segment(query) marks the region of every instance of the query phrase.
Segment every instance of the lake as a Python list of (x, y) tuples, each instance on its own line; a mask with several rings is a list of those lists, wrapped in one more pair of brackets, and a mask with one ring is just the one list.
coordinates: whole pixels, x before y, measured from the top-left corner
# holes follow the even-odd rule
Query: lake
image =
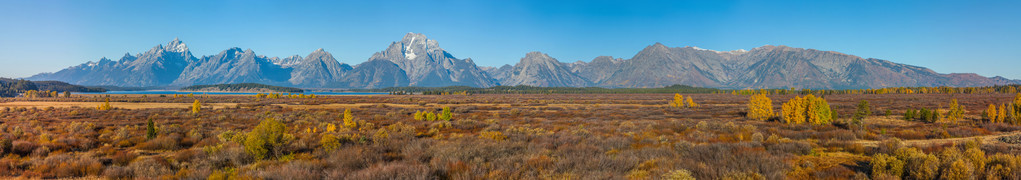
[[(255, 95), (260, 93), (234, 92), (199, 92), (177, 91), (108, 91), (106, 92), (87, 92), (79, 93), (77, 92), (73, 94), (102, 94), (121, 95), (144, 94), (180, 94), (185, 95), (189, 94), (202, 95)], [(318, 95), (384, 95), (389, 93), (362, 92), (304, 92), (304, 94), (309, 95), (313, 94)], [(282, 93), (286, 95), (288, 93)], [(300, 93), (294, 93), (297, 94), (302, 94)]]

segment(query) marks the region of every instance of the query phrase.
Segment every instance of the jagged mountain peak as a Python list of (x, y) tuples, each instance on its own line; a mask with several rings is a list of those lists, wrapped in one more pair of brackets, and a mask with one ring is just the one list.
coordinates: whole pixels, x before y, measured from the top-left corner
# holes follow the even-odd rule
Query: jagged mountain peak
[(546, 54), (539, 51), (531, 51), (533, 52), (526, 53), (526, 57), (533, 57), (544, 56), (548, 57), (548, 55), (546, 55)]
[(174, 40), (170, 41), (167, 45), (166, 47), (168, 51), (176, 52), (180, 52), (179, 53), (190, 51), (189, 50), (185, 43), (178, 38), (174, 38)]
[(401, 40), (392, 42), (385, 50), (374, 54), (368, 61), (353, 68), (336, 60), (329, 51), (319, 48), (304, 57), (297, 55), (284, 58), (269, 58), (255, 53), (252, 49), (230, 48), (215, 55), (204, 56), (200, 59), (193, 57), (184, 42), (177, 38), (165, 44), (159, 44), (148, 51), (134, 55), (126, 53), (118, 62), (105, 58), (75, 66), (53, 73), (44, 73), (28, 78), (32, 80), (55, 80), (84, 85), (150, 86), (205, 84), (231, 82), (252, 82), (309, 87), (331, 87), (360, 88), (402, 86), (463, 86), (486, 87), (501, 85), (635, 87), (661, 87), (676, 84), (724, 88), (802, 88), (825, 89), (865, 88), (908, 86), (982, 86), (1021, 83), (1021, 81), (997, 77), (988, 78), (971, 73), (940, 74), (924, 67), (901, 64), (879, 59), (861, 57), (830, 51), (790, 47), (782, 45), (766, 45), (748, 50), (719, 51), (700, 48), (695, 46), (670, 47), (658, 42), (646, 47), (629, 59), (600, 56), (588, 62), (563, 63), (543, 52), (527, 52), (517, 64), (488, 68), (479, 68), (471, 58), (459, 59), (439, 46), (437, 41), (428, 38), (423, 34), (410, 32), (404, 35)]
[[(407, 74), (407, 78), (412, 86), (427, 86), (431, 87), (442, 86), (466, 86), (487, 87), (499, 85), (496, 82), (474, 64), (472, 60), (464, 59), (458, 59), (453, 55), (440, 47), (436, 40), (428, 39), (425, 35), (417, 33), (408, 33), (399, 41), (394, 42), (382, 52), (375, 53), (369, 60), (388, 60), (395, 64)], [(391, 70), (391, 68), (371, 67), (375, 69), (384, 69)], [(382, 66), (387, 66), (382, 63), (373, 63)]]
[(425, 35), (421, 33), (408, 32), (402, 39), (402, 41), (404, 41), (416, 38), (419, 39), (423, 39), (421, 40), (427, 39)]
[(783, 50), (787, 51), (800, 50), (805, 50), (801, 48), (795, 48), (784, 45), (767, 45), (769, 44), (754, 48), (753, 47), (752, 51), (758, 50), (760, 51), (764, 51)]
[(243, 52), (244, 50), (238, 47), (233, 47), (229, 48), (223, 51), (228, 52)]
[(534, 51), (528, 53), (511, 69), (502, 68), (490, 71), (498, 75), (498, 77), (504, 85), (512, 86), (521, 85), (537, 86), (556, 87), (573, 87), (588, 86), (592, 83), (574, 73), (564, 64), (544, 53)]
[[(410, 32), (404, 36), (400, 42), (395, 42), (395, 44), (400, 43), (399, 49), (405, 59), (409, 60), (413, 60), (420, 57), (425, 57), (429, 53), (440, 53), (445, 50), (440, 48), (437, 41), (429, 39), (423, 34)], [(392, 46), (389, 48), (397, 48), (397, 46)], [(399, 64), (399, 62), (394, 62)]]
[(304, 58), (304, 61), (337, 61), (332, 55), (332, 54), (328, 52), (321, 48), (318, 49), (312, 52)]
[(525, 57), (521, 59), (522, 64), (523, 63), (527, 62), (530, 63), (542, 63), (557, 62), (556, 60), (544, 53), (538, 51), (534, 51), (532, 52), (527, 53)]
[(293, 84), (305, 87), (326, 87), (341, 81), (345, 73), (352, 69), (352, 67), (346, 64), (341, 63), (334, 58), (331, 53), (328, 52), (321, 48), (320, 48), (308, 54), (304, 59), (293, 59), (299, 57), (293, 57), (288, 59), (289, 63), (294, 63), (285, 67), (293, 68), (288, 81)]
[(623, 59), (619, 58), (615, 58), (611, 56), (597, 56), (599, 57), (594, 58), (591, 63), (612, 63), (614, 64), (619, 63), (623, 61)]
[(332, 54), (327, 51), (326, 52), (323, 48), (319, 48), (309, 54), (307, 57), (316, 56), (332, 56)]
[(639, 52), (636, 56), (641, 55), (645, 55), (657, 53), (668, 53), (670, 48), (666, 46), (661, 43), (658, 42), (654, 44), (649, 46), (648, 46)]

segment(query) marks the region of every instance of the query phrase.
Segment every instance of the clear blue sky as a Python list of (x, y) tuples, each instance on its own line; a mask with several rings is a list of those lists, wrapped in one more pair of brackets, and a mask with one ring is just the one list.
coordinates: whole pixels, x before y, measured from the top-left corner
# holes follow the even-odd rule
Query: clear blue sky
[(514, 64), (529, 51), (542, 51), (563, 62), (588, 61), (600, 55), (629, 58), (643, 48), (657, 42), (673, 47), (694, 46), (717, 50), (749, 49), (768, 44), (827, 50), (927, 67), (941, 73), (973, 72), (986, 76), (1002, 76), (1021, 80), (1021, 3), (1017, 1), (894, 1), (881, 0), (851, 1), (547, 1), (474, 0), (458, 1), (107, 1), (26, 1), (0, 0), (0, 77), (25, 77), (42, 72), (50, 72), (106, 57), (116, 60), (126, 52), (139, 53), (179, 36), (197, 56), (212, 55), (231, 47), (239, 47), (269, 56), (306, 55), (318, 48), (324, 48), (345, 64), (359, 64), (408, 32), (423, 33), (459, 58), (471, 58), (482, 67)]

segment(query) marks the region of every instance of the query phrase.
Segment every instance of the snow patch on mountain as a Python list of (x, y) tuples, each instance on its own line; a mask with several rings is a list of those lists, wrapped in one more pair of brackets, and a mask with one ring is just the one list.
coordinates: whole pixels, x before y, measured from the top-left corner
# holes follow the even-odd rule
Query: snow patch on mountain
[(413, 45), (416, 37), (412, 37), (412, 38), (409, 44), (405, 45), (405, 52), (404, 54), (407, 59), (410, 60), (414, 59), (418, 55), (414, 54), (413, 49), (411, 49), (411, 45)]

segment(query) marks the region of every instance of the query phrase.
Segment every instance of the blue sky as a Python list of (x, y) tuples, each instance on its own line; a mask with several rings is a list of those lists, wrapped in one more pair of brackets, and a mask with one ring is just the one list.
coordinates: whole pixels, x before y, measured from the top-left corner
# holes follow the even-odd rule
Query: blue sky
[(717, 50), (749, 49), (769, 44), (835, 51), (931, 68), (940, 73), (972, 72), (987, 76), (1002, 76), (1021, 80), (1021, 1), (894, 1), (876, 0), (854, 1), (574, 1), (222, 1), (22, 1), (0, 0), (0, 77), (25, 77), (42, 72), (50, 72), (106, 57), (117, 60), (125, 53), (139, 53), (178, 37), (185, 42), (196, 56), (213, 55), (232, 46), (255, 50), (258, 54), (283, 57), (296, 54), (304, 56), (318, 48), (324, 48), (342, 62), (354, 65), (363, 62), (374, 53), (381, 51), (408, 32), (423, 33), (459, 58), (471, 58), (482, 67), (514, 64), (529, 51), (542, 51), (563, 62), (588, 61), (600, 55), (629, 58), (646, 46), (659, 42), (671, 47), (695, 46)]

